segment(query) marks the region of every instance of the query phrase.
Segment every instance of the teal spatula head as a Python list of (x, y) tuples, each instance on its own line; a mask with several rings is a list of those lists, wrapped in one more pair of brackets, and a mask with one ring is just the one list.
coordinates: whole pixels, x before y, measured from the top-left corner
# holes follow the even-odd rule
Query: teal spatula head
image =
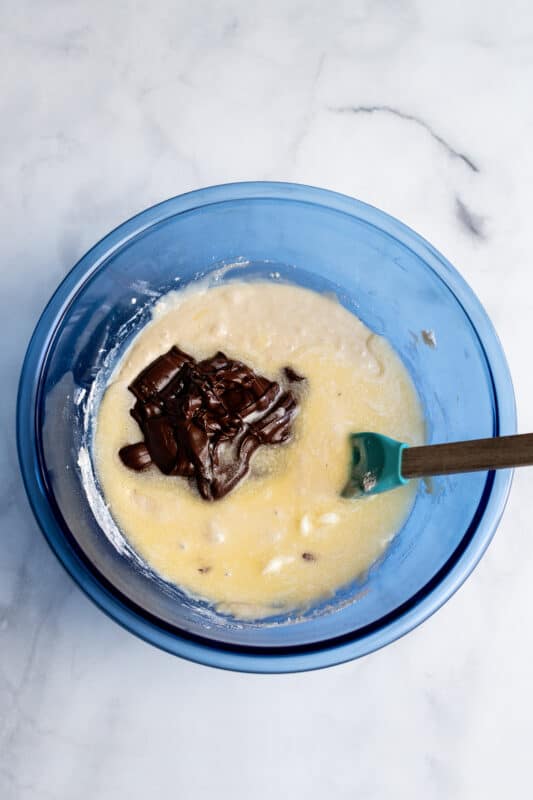
[(352, 449), (352, 459), (349, 479), (342, 492), (342, 497), (353, 498), (377, 494), (405, 484), (409, 481), (403, 477), (401, 471), (402, 452), (408, 445), (383, 435), (375, 433), (364, 432), (351, 434), (350, 438)]

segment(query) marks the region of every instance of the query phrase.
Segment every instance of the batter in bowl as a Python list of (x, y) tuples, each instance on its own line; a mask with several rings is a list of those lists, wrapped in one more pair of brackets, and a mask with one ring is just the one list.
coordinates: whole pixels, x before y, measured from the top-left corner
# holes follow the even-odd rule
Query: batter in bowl
[[(290, 284), (234, 281), (216, 287), (198, 286), (168, 295), (157, 304), (152, 321), (139, 333), (110, 380), (99, 409), (94, 444), (96, 466), (103, 494), (116, 522), (139, 555), (160, 575), (195, 596), (210, 600), (218, 610), (243, 618), (260, 618), (305, 608), (327, 597), (362, 573), (377, 559), (407, 517), (413, 500), (413, 485), (357, 501), (340, 497), (350, 465), (349, 432), (372, 430), (415, 445), (424, 442), (424, 424), (420, 403), (406, 368), (386, 340), (374, 334), (334, 299)], [(139, 426), (129, 413), (136, 399), (127, 388), (145, 367), (175, 345), (198, 361), (212, 358), (219, 350), (250, 367), (259, 375), (281, 383), (285, 374), (305, 377), (294, 389), (299, 404), (287, 442), (259, 447), (252, 456), (248, 474), (231, 491), (217, 499), (205, 500), (189, 479), (162, 473), (153, 463), (141, 472), (127, 468), (118, 453), (141, 438)]]

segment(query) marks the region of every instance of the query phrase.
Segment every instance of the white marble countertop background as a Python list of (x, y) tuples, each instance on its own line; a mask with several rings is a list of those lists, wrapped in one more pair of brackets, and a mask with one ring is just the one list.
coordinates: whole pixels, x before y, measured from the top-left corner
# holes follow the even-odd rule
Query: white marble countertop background
[(0, 193), (1, 203), (0, 486), (0, 799), (5, 800), (136, 800), (163, 795), (184, 800), (213, 797), (262, 800), (273, 797), (454, 800), (527, 796), (531, 776), (533, 617), (533, 537), (531, 529), (532, 469), (516, 474), (511, 500), (495, 540), (472, 578), (438, 614), (406, 638), (363, 660), (318, 673), (281, 677), (247, 676), (216, 671), (179, 660), (138, 641), (100, 613), (72, 583), (47, 548), (30, 513), (18, 475), (13, 428), (16, 384), (25, 347), (40, 310), (63, 275), (91, 244), (130, 215), (166, 197), (208, 184), (245, 179), (283, 179), (321, 185), (357, 196), (399, 217), (429, 239), (459, 268), (485, 304), (501, 336), (515, 381), (521, 431), (533, 430), (533, 377), (531, 365), (533, 211), (533, 5), (527, 0), (350, 0), (326, 3), (321, 0), (105, 2), (6, 0), (0, 3)]

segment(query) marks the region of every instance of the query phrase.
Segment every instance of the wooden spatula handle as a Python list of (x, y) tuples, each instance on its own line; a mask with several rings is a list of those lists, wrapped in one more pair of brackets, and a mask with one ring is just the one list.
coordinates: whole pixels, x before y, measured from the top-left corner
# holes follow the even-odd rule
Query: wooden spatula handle
[(533, 434), (516, 435), (434, 445), (406, 448), (402, 454), (401, 472), (404, 477), (409, 478), (495, 469), (518, 466), (533, 465)]

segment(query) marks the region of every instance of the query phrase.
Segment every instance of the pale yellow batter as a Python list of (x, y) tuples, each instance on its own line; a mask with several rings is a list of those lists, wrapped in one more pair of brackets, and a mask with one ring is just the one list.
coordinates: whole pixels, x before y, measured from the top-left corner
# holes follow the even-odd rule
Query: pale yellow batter
[[(373, 430), (413, 444), (423, 442), (424, 425), (419, 401), (407, 371), (389, 344), (374, 334), (335, 300), (290, 284), (233, 282), (213, 288), (195, 288), (167, 296), (158, 306), (153, 321), (140, 332), (113, 376), (99, 409), (95, 439), (96, 469), (113, 517), (135, 549), (158, 573), (191, 593), (212, 601), (219, 609), (243, 617), (260, 617), (305, 607), (329, 595), (367, 569), (382, 552), (408, 514), (413, 497), (414, 485), (356, 501), (341, 498), (339, 494), (347, 478), (350, 460), (348, 434), (353, 431)], [(289, 444), (261, 448), (253, 459), (251, 473), (229, 496), (214, 502), (205, 502), (183, 478), (162, 475), (154, 465), (141, 474), (127, 469), (117, 456), (120, 448), (141, 438), (138, 426), (128, 413), (134, 401), (127, 384), (151, 361), (174, 344), (201, 360), (222, 349), (229, 357), (239, 359), (270, 379), (279, 379), (282, 368), (288, 364), (307, 379), (293, 438)]]

